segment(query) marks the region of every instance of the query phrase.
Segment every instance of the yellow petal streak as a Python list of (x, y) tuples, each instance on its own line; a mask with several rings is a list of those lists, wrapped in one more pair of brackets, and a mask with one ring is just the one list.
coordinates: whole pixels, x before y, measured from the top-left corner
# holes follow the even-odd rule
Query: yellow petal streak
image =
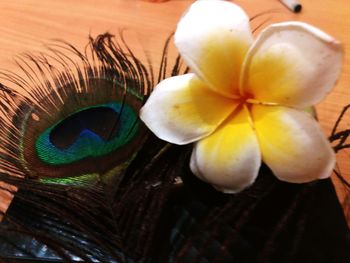
[[(198, 73), (200, 77), (210, 84), (210, 87), (214, 90), (226, 96), (235, 97), (239, 97), (239, 80), (241, 67), (244, 58), (249, 46), (248, 42), (238, 37), (232, 37), (231, 32), (217, 32), (217, 34), (211, 36), (205, 41), (203, 43), (197, 58), (193, 58), (193, 60), (198, 60), (197, 64), (193, 64), (192, 68)], [(188, 54), (189, 58), (192, 54)]]
[(180, 76), (173, 77), (163, 81), (158, 85), (145, 105), (141, 110), (140, 117), (152, 131), (160, 138), (169, 142), (179, 144), (185, 144), (199, 139), (212, 133), (234, 110), (238, 104), (234, 101), (217, 94), (209, 89), (205, 84), (192, 74), (187, 74)]
[(211, 88), (221, 94), (232, 98), (239, 95), (239, 77), (242, 64), (245, 55), (253, 41), (249, 23), (249, 18), (240, 7), (227, 1), (195, 1), (180, 20), (177, 27), (174, 37), (175, 44), (186, 63), (196, 75), (209, 84)]
[(240, 108), (237, 112), (232, 115), (212, 134), (197, 143), (194, 148), (191, 160), (191, 169), (197, 176), (213, 185), (216, 188), (224, 192), (237, 192), (252, 184), (257, 176), (261, 161), (258, 143), (255, 133), (251, 125), (248, 111), (244, 108)]
[(262, 102), (267, 102), (301, 109), (318, 103), (331, 89), (335, 83), (341, 68), (343, 54), (341, 44), (334, 39), (318, 29), (304, 23), (296, 22), (286, 22), (272, 25), (265, 29), (261, 33), (248, 52), (243, 66), (241, 88), (245, 92), (249, 95)]
[(308, 113), (289, 108), (276, 106), (272, 106), (252, 105), (252, 114), (256, 131), (261, 149), (263, 161), (268, 165), (279, 179), (286, 181), (299, 183), (306, 182), (319, 178), (324, 178), (330, 176), (335, 162), (334, 153), (318, 124)]
[(299, 63), (302, 63), (302, 59), (296, 50), (283, 44), (277, 44), (279, 45), (272, 46), (264, 52), (256, 54), (250, 62), (244, 82), (244, 91), (253, 96), (257, 100), (262, 102), (275, 103), (286, 105), (295, 104), (298, 99), (297, 79), (299, 77), (295, 68), (297, 65), (293, 64), (293, 58), (299, 57)]

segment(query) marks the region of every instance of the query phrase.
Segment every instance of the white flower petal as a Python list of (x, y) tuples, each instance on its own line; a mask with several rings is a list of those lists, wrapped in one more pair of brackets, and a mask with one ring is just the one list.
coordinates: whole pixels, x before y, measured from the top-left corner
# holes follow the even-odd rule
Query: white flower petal
[(325, 97), (333, 87), (339, 75), (343, 57), (343, 50), (341, 44), (331, 37), (318, 29), (304, 23), (298, 22), (284, 22), (286, 23), (275, 24), (270, 26), (263, 31), (249, 51), (243, 67), (241, 87), (245, 93), (262, 102), (276, 103), (282, 105), (302, 108), (316, 104)]
[(217, 189), (226, 193), (234, 193), (242, 190), (253, 183), (257, 177), (261, 161), (260, 151), (256, 135), (251, 125), (249, 114), (246, 108), (241, 108), (239, 111), (232, 115), (221, 125), (219, 129), (209, 136), (197, 142), (192, 153), (191, 162), (190, 166), (193, 173), (203, 180), (211, 184)]
[(305, 112), (290, 108), (278, 106), (270, 106), (254, 105), (252, 108), (252, 115), (262, 154), (263, 161), (271, 168), (276, 177), (284, 181), (299, 183), (308, 182), (317, 179), (325, 178), (331, 175), (335, 162), (335, 156), (334, 152), (315, 119), (309, 114)]
[(234, 110), (238, 106), (234, 100), (226, 98), (212, 91), (200, 80), (193, 74), (187, 74), (185, 75), (169, 78), (159, 83), (143, 107), (140, 112), (140, 117), (154, 134), (160, 138), (166, 141), (177, 144), (186, 144), (195, 141), (212, 133)]
[(212, 89), (226, 96), (234, 97), (239, 95), (239, 81), (241, 66), (247, 51), (252, 41), (252, 36), (249, 25), (249, 19), (242, 9), (235, 4), (219, 0), (201, 0), (192, 4), (187, 13), (183, 16), (178, 24), (174, 37), (176, 46), (189, 67), (203, 80), (208, 83)]

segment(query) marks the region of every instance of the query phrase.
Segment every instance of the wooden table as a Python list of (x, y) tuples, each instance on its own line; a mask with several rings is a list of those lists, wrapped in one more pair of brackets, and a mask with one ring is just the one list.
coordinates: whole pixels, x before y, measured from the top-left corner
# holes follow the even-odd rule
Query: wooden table
[[(125, 29), (128, 43), (137, 54), (150, 54), (154, 66), (158, 63), (165, 40), (174, 29), (179, 18), (192, 1), (188, 0), (172, 0), (162, 3), (155, 3), (139, 0), (107, 0), (103, 1), (91, 0), (72, 1), (68, 0), (53, 1), (27, 0), (2, 0), (0, 4), (0, 69), (18, 70), (13, 60), (14, 57), (24, 52), (45, 50), (45, 44), (51, 43), (51, 39), (62, 39), (82, 49), (86, 44), (89, 34), (93, 36), (107, 31), (116, 35), (120, 29)], [(263, 14), (252, 22), (253, 28), (263, 23), (267, 25), (273, 22), (292, 20), (297, 20), (307, 22), (320, 28), (343, 42), (346, 52), (342, 75), (333, 92), (317, 107), (319, 120), (325, 132), (329, 134), (339, 113), (344, 106), (350, 102), (350, 6), (347, 0), (301, 0), (304, 8), (300, 14), (295, 14), (286, 9), (278, 0), (234, 0), (244, 8), (250, 17), (259, 14)], [(338, 154), (339, 168), (344, 176), (350, 181), (350, 165), (349, 150)], [(0, 195), (0, 208), (5, 209), (10, 198), (5, 195)], [(340, 184), (336, 181), (339, 197), (343, 203), (345, 197)], [(345, 122), (345, 127), (350, 124)]]

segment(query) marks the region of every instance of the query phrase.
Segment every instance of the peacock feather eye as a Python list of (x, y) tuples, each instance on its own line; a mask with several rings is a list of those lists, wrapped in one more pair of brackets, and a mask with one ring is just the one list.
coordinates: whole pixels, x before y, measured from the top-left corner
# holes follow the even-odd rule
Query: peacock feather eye
[(48, 50), (52, 53), (36, 55), (28, 55), (18, 60), (25, 77), (12, 73), (1, 73), (1, 80), (11, 84), (1, 86), (1, 109), (8, 116), (0, 117), (0, 121), (8, 134), (0, 139), (5, 151), (0, 158), (0, 167), (15, 174), (38, 179), (44, 182), (51, 182), (67, 184), (75, 184), (79, 182), (93, 182), (105, 176), (121, 174), (134, 157), (145, 139), (145, 128), (138, 118), (138, 113), (144, 101), (144, 96), (151, 87), (151, 82), (147, 68), (131, 53), (127, 46), (124, 50), (111, 41), (112, 35), (106, 34), (92, 41), (86, 53), (81, 53), (67, 44), (62, 43)]
[[(143, 128), (138, 118), (138, 110), (142, 103), (142, 99), (123, 89), (111, 81), (100, 79), (94, 79), (90, 86), (98, 91), (106, 90), (98, 96), (91, 91), (83, 94), (73, 93), (63, 101), (60, 110), (47, 112), (37, 108), (28, 111), (23, 120), (21, 146), (22, 164), (31, 175), (40, 178), (51, 177), (71, 177), (89, 174), (97, 174), (102, 175), (131, 160), (136, 149), (142, 141)], [(40, 105), (44, 106), (49, 100), (45, 100)], [(49, 104), (44, 108), (50, 108)]]
[(36, 138), (35, 146), (39, 159), (48, 164), (57, 165), (69, 164), (86, 158), (103, 156), (123, 147), (126, 144), (134, 137), (139, 127), (138, 119), (136, 112), (130, 107), (119, 102), (112, 103), (93, 106), (80, 110), (55, 124), (47, 129)]

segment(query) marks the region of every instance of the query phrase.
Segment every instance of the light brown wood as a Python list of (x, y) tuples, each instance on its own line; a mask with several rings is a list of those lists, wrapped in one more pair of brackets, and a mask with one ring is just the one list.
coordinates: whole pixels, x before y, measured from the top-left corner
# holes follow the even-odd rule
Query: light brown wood
[[(45, 44), (50, 43), (52, 39), (62, 39), (82, 49), (86, 45), (89, 33), (93, 36), (107, 31), (117, 35), (119, 30), (124, 29), (129, 44), (136, 54), (149, 54), (153, 64), (157, 65), (162, 51), (162, 47), (166, 38), (174, 29), (179, 18), (192, 1), (188, 0), (172, 0), (161, 3), (154, 3), (143, 0), (107, 0), (103, 1), (91, 0), (74, 1), (70, 0), (49, 1), (31, 0), (2, 0), (0, 4), (0, 69), (17, 70), (16, 66), (13, 61), (14, 57), (24, 52), (45, 50)], [(295, 14), (289, 11), (278, 0), (236, 0), (235, 2), (241, 5), (251, 17), (267, 12), (251, 22), (253, 28), (263, 23), (267, 25), (273, 22), (292, 20), (305, 21), (320, 28), (343, 42), (345, 50), (345, 57), (343, 71), (338, 83), (333, 92), (317, 107), (319, 120), (325, 132), (329, 134), (339, 113), (344, 106), (350, 102), (350, 18), (350, 6), (347, 0), (300, 0), (304, 6), (301, 14)], [(344, 176), (350, 180), (350, 164), (349, 151), (345, 151), (338, 155), (339, 168)], [(9, 200), (8, 196), (0, 195), (0, 208), (4, 208)], [(340, 199), (343, 203), (345, 197), (340, 184), (336, 182)], [(344, 127), (350, 128), (350, 118)]]

